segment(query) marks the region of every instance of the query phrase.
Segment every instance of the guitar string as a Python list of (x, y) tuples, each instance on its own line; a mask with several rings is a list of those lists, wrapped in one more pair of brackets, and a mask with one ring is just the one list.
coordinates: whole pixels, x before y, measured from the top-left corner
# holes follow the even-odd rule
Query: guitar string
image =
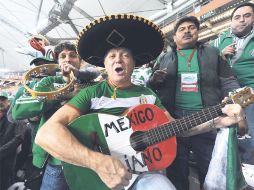
[[(220, 115), (222, 115), (221, 108), (227, 103), (223, 103), (218, 105), (204, 109), (202, 111), (194, 113), (183, 118), (179, 119), (173, 121), (151, 129), (146, 132), (148, 132), (154, 130), (158, 130), (167, 129), (169, 128), (164, 128), (166, 126), (173, 127), (171, 126), (177, 125), (171, 130), (177, 130), (177, 128), (180, 133), (183, 131), (188, 130), (188, 129), (203, 123), (206, 121), (208, 121)], [(210, 118), (208, 119), (207, 120), (208, 114), (210, 114)], [(195, 125), (194, 125), (190, 122), (194, 121), (195, 123)], [(191, 127), (186, 127), (186, 125), (191, 125)], [(141, 138), (139, 137), (143, 135), (138, 136), (137, 134), (137, 138)], [(200, 122), (196, 122), (199, 120), (200, 120)], [(177, 135), (178, 133), (174, 131)], [(195, 116), (197, 117), (194, 118), (194, 115)], [(183, 124), (181, 123), (182, 121), (183, 123)], [(203, 121), (204, 119), (205, 121)], [(161, 128), (162, 126), (163, 128)], [(217, 115), (214, 115), (215, 114)], [(193, 120), (192, 118), (193, 117)], [(158, 129), (159, 128), (161, 129)]]
[[(196, 126), (204, 123), (208, 121), (221, 115), (223, 115), (221, 111), (221, 107), (222, 107), (229, 103), (232, 103), (232, 100), (228, 100), (228, 101), (221, 104), (204, 109), (202, 111), (194, 113), (185, 117), (181, 119), (174, 120), (174, 121), (163, 124), (144, 132), (149, 132), (153, 130), (155, 131), (155, 133), (151, 135), (150, 141), (152, 142), (149, 146), (156, 144), (169, 138), (175, 136), (192, 128)], [(133, 138), (136, 143), (144, 142), (143, 141), (143, 139), (139, 140), (143, 135), (138, 135), (134, 138)], [(115, 147), (115, 149), (123, 148), (127, 146), (125, 145), (123, 146), (118, 146), (114, 146), (114, 145), (110, 147)], [(197, 124), (197, 119), (201, 121)], [(195, 122), (195, 124), (189, 123), (187, 122)], [(146, 136), (144, 136), (148, 139), (150, 137)], [(129, 146), (131, 146), (131, 144), (126, 145)], [(210, 114), (209, 118), (208, 114)], [(180, 122), (184, 122), (183, 124)], [(166, 136), (164, 136), (165, 134), (166, 132)], [(215, 114), (217, 115), (212, 115)]]
[[(153, 130), (162, 132), (163, 129), (166, 134), (166, 139), (172, 137), (190, 129), (196, 126), (204, 123), (220, 115), (222, 115), (221, 111), (221, 107), (225, 105), (226, 104), (220, 104), (215, 106), (207, 108), (199, 112), (194, 113), (183, 118), (175, 120), (174, 121), (163, 124), (144, 132), (149, 132)], [(156, 144), (155, 142), (158, 140), (162, 139), (161, 135), (164, 135), (164, 133), (158, 133), (158, 136), (155, 132), (149, 139)], [(143, 135), (137, 135), (133, 140), (137, 143), (143, 142), (143, 139), (139, 140), (139, 139), (143, 137)], [(118, 149), (123, 148), (126, 146), (119, 146), (118, 147), (113, 145), (114, 149)], [(195, 125), (187, 122), (193, 122), (191, 121), (195, 121)], [(208, 119), (207, 113), (208, 114), (209, 113), (211, 118)], [(192, 119), (190, 118), (196, 115), (198, 116)], [(127, 145), (127, 146), (131, 146), (131, 144)], [(181, 123), (181, 122), (185, 122), (186, 123)], [(165, 140), (165, 136), (163, 139)], [(199, 122), (196, 121), (200, 120), (199, 121)], [(212, 115), (215, 114), (217, 115)], [(172, 133), (173, 130), (173, 135)]]
[[(180, 119), (167, 123), (166, 123), (155, 128), (151, 129), (149, 130), (153, 130), (153, 129), (158, 130), (158, 128), (163, 127), (161, 131), (162, 132), (162, 130), (167, 133), (167, 137), (168, 135), (168, 129), (170, 130), (171, 129), (172, 131), (169, 131), (170, 132), (170, 136), (174, 136), (176, 135), (171, 133), (173, 132), (177, 134), (180, 132), (181, 133), (183, 131), (187, 131), (187, 129), (193, 127), (197, 126), (196, 118), (194, 120), (190, 118), (196, 114), (192, 114), (187, 117), (185, 117), (185, 121), (186, 120), (190, 120), (187, 122), (194, 121), (196, 122), (196, 124), (191, 126), (192, 127), (186, 127), (187, 124), (190, 125), (192, 124), (186, 123), (184, 125), (180, 122), (184, 120)], [(161, 135), (163, 135), (163, 132), (162, 134), (160, 133), (158, 133), (158, 135), (154, 134), (151, 134), (156, 138), (152, 138), (151, 136), (152, 142), (156, 142), (156, 139), (161, 139)], [(210, 117), (208, 120), (206, 115), (203, 115), (198, 117), (198, 118), (201, 122), (199, 123), (205, 123), (203, 120), (209, 121), (210, 119)], [(135, 139), (137, 143), (144, 141), (142, 140), (137, 140), (138, 139), (143, 136), (141, 135), (137, 135), (136, 138), (132, 138)], [(222, 111), (218, 110), (215, 109), (214, 111), (210, 111), (211, 114), (215, 114), (215, 112), (217, 117), (218, 115), (218, 111), (220, 112)], [(213, 118), (216, 116), (212, 116), (211, 120)], [(163, 128), (165, 127), (169, 127), (171, 128)], [(178, 130), (179, 132), (176, 132), (177, 128)], [(207, 114), (206, 112), (205, 114)], [(175, 126), (176, 128), (174, 128)], [(147, 130), (146, 132), (148, 132)], [(159, 137), (157, 136), (159, 135)], [(186, 128), (183, 128), (184, 127)]]

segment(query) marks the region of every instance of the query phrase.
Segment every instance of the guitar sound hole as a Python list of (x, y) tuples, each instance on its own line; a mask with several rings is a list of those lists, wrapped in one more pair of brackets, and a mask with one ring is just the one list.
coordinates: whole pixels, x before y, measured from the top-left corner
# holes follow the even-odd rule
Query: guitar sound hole
[(130, 143), (132, 148), (136, 151), (141, 152), (139, 151), (143, 151), (147, 148), (146, 137), (145, 133), (141, 131), (137, 131), (133, 133), (132, 133), (130, 137)]

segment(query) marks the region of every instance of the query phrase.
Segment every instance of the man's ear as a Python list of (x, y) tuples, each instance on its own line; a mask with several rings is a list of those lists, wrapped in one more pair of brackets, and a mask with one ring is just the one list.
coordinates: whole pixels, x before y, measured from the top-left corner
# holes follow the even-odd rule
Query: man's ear
[(105, 64), (105, 58), (103, 62), (104, 67), (104, 69), (106, 65)]
[(176, 35), (174, 33), (173, 38), (174, 43), (176, 40)]

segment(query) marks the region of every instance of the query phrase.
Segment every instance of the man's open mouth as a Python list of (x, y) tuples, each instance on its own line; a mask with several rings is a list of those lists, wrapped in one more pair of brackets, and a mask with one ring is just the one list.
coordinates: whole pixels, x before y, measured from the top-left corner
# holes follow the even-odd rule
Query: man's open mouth
[(193, 37), (189, 35), (185, 35), (187, 36), (183, 36), (183, 39), (191, 39)]
[(124, 71), (123, 67), (119, 67), (121, 66), (117, 67), (116, 66), (115, 70), (117, 74), (122, 74)]

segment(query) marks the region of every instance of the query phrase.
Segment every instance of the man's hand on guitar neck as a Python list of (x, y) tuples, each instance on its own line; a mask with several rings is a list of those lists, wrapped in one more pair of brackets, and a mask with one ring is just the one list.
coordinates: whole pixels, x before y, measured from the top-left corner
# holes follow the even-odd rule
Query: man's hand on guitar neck
[(240, 105), (236, 104), (229, 104), (222, 108), (222, 113), (226, 114), (223, 116), (218, 117), (213, 120), (209, 121), (191, 129), (180, 135), (181, 136), (183, 137), (196, 135), (199, 134), (208, 132), (217, 128), (224, 128), (232, 125), (238, 123), (240, 128), (246, 128), (245, 114), (243, 110)]
[(118, 160), (113, 158), (113, 157), (94, 152), (95, 156), (95, 159), (91, 159), (90, 168), (94, 170), (99, 176), (104, 183), (110, 188), (114, 190), (123, 189), (124, 186), (128, 186), (129, 182), (130, 179), (131, 181), (132, 175), (132, 174), (128, 172), (128, 171), (124, 165)]
[(228, 104), (227, 106), (226, 104), (224, 108), (222, 108), (222, 113), (223, 113), (227, 116), (220, 117), (220, 120), (218, 122), (218, 126), (215, 127), (218, 128), (229, 126), (232, 125), (236, 123), (238, 123), (240, 127), (246, 127), (246, 119), (245, 114), (243, 110), (240, 105), (236, 104)]
[[(214, 119), (213, 124), (214, 125), (213, 128), (223, 128), (234, 125), (234, 124), (238, 123), (239, 127), (242, 128), (247, 128), (246, 123), (246, 117), (244, 112), (240, 105), (236, 104), (227, 104), (229, 105), (224, 105), (226, 106), (222, 108), (222, 113), (226, 114), (223, 116), (217, 117), (219, 118)], [(211, 126), (211, 121), (210, 124), (207, 124)]]

